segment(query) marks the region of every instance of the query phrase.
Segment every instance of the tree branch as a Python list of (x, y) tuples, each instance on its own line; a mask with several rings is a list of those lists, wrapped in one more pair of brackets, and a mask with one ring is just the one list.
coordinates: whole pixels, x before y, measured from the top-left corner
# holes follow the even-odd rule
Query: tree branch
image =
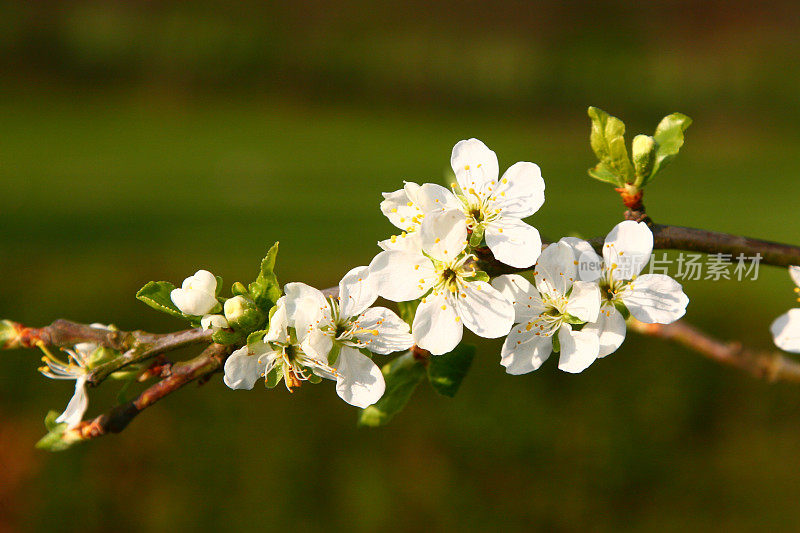
[(75, 427), (65, 432), (62, 438), (68, 442), (83, 441), (99, 437), (110, 433), (120, 433), (137, 416), (145, 409), (191, 382), (210, 376), (221, 368), (225, 360), (231, 351), (233, 347), (217, 344), (211, 344), (198, 356), (190, 360), (173, 364), (171, 368), (170, 375), (145, 390), (135, 399), (123, 405), (118, 406), (90, 421), (82, 422)]
[(629, 322), (630, 329), (641, 334), (674, 342), (699, 353), (717, 362), (743, 370), (754, 376), (771, 382), (778, 381), (800, 383), (800, 363), (793, 360), (776, 351), (761, 351), (749, 349), (736, 342), (727, 342), (717, 339), (693, 326), (680, 320), (667, 325), (659, 324), (645, 324), (634, 319)]

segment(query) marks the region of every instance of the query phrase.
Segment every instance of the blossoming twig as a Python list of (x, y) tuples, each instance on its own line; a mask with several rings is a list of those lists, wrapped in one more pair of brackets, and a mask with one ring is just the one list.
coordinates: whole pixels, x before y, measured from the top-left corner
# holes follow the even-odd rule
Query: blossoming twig
[(634, 319), (629, 322), (630, 329), (641, 334), (675, 342), (701, 354), (715, 361), (746, 371), (755, 377), (764, 379), (771, 382), (780, 381), (800, 383), (800, 363), (788, 358), (777, 352), (752, 350), (737, 342), (726, 342), (713, 337), (693, 326), (681, 320), (668, 324), (645, 324)]

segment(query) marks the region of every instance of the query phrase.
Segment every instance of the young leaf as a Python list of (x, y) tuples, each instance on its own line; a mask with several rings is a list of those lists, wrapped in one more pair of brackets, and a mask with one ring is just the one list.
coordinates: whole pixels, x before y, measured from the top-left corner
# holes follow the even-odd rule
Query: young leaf
[(257, 279), (249, 285), (249, 291), (254, 301), (259, 307), (265, 311), (269, 311), (275, 304), (281, 295), (281, 289), (274, 271), (278, 247), (277, 241), (270, 249), (261, 263), (261, 268)]
[(470, 367), (476, 352), (476, 347), (473, 345), (467, 345), (461, 344), (455, 348), (452, 352), (442, 355), (430, 357), (429, 363), (427, 369), (427, 374), (430, 382), (435, 391), (445, 396), (454, 397), (458, 390)]
[(620, 186), (633, 182), (633, 168), (628, 155), (624, 137), (625, 129), (624, 123), (620, 120), (595, 107), (589, 107), (588, 114), (592, 122), (590, 141), (591, 146), (599, 161), (597, 165), (588, 171), (589, 175), (593, 178)]
[(415, 358), (410, 351), (383, 366), (382, 370), (386, 383), (386, 389), (382, 398), (376, 403), (361, 411), (358, 422), (359, 426), (377, 427), (387, 424), (405, 406), (416, 387), (425, 375), (425, 366)]
[(663, 118), (657, 127), (654, 135), (654, 139), (658, 145), (656, 153), (656, 159), (649, 179), (651, 179), (662, 169), (671, 162), (678, 153), (684, 142), (684, 133), (691, 124), (693, 120), (686, 115), (679, 113), (674, 113)]
[(136, 298), (155, 309), (183, 319), (185, 316), (175, 305), (172, 301), (170, 295), (175, 286), (171, 283), (163, 281), (157, 282), (150, 281), (136, 293)]

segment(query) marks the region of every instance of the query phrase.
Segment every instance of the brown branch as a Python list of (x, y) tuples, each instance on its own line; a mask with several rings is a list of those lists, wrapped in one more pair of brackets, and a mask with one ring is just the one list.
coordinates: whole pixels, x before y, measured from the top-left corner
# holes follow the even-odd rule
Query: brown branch
[(86, 421), (65, 432), (62, 438), (68, 442), (84, 441), (112, 433), (120, 433), (137, 416), (145, 409), (191, 382), (207, 377), (218, 371), (231, 351), (233, 347), (217, 344), (211, 344), (198, 356), (190, 360), (173, 364), (167, 377), (143, 391), (136, 399), (115, 408), (90, 421)]
[(715, 338), (687, 323), (680, 320), (668, 325), (656, 324), (646, 324), (633, 319), (629, 325), (630, 329), (641, 334), (674, 342), (699, 353), (717, 362), (743, 370), (758, 378), (773, 382), (780, 381), (800, 383), (800, 363), (791, 359), (776, 351), (760, 351), (747, 348), (736, 342), (725, 342)]

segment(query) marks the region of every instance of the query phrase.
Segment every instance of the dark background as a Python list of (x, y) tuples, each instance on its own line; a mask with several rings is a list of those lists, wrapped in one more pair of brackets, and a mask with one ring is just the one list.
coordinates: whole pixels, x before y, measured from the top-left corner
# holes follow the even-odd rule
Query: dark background
[[(539, 163), (547, 183), (547, 203), (530, 221), (551, 239), (567, 234), (604, 235), (621, 217), (621, 205), (610, 187), (590, 180), (587, 105), (596, 105), (626, 120), (631, 135), (651, 131), (662, 116), (677, 110), (694, 117), (683, 152), (647, 190), (648, 210), (656, 220), (798, 243), (800, 90), (797, 4), (710, 2), (354, 2), (77, 2), (3, 3), (0, 17), (0, 316), (39, 326), (59, 317), (158, 331), (181, 328), (181, 322), (147, 309), (133, 295), (149, 279), (179, 281), (201, 267), (233, 280), (250, 281), (268, 245), (280, 239), (279, 277), (326, 287), (377, 252), (374, 243), (394, 230), (378, 211), (380, 192), (398, 189), (403, 180), (443, 181), (454, 142), (475, 135), (498, 152), (502, 169), (521, 159)], [(200, 389), (193, 385), (143, 414), (125, 432), (57, 455), (33, 449), (48, 409), (62, 410), (72, 392), (70, 383), (49, 381), (36, 373), (39, 355), (31, 350), (0, 353), (0, 531), (218, 531), (222, 530), (345, 531), (538, 529), (552, 531), (797, 530), (800, 526), (800, 387), (762, 382), (673, 346), (632, 335), (622, 349), (577, 377), (558, 372), (553, 361), (528, 376), (507, 376), (499, 364), (500, 341), (484, 342), (458, 398), (445, 400), (423, 385), (404, 412), (385, 430), (356, 429), (356, 410), (337, 399), (330, 383), (289, 393), (282, 389), (230, 392), (217, 377)], [(690, 320), (722, 336), (770, 349), (769, 323), (795, 303), (786, 271), (764, 267), (757, 282), (686, 282)], [(90, 416), (112, 404), (116, 390), (92, 390)]]

